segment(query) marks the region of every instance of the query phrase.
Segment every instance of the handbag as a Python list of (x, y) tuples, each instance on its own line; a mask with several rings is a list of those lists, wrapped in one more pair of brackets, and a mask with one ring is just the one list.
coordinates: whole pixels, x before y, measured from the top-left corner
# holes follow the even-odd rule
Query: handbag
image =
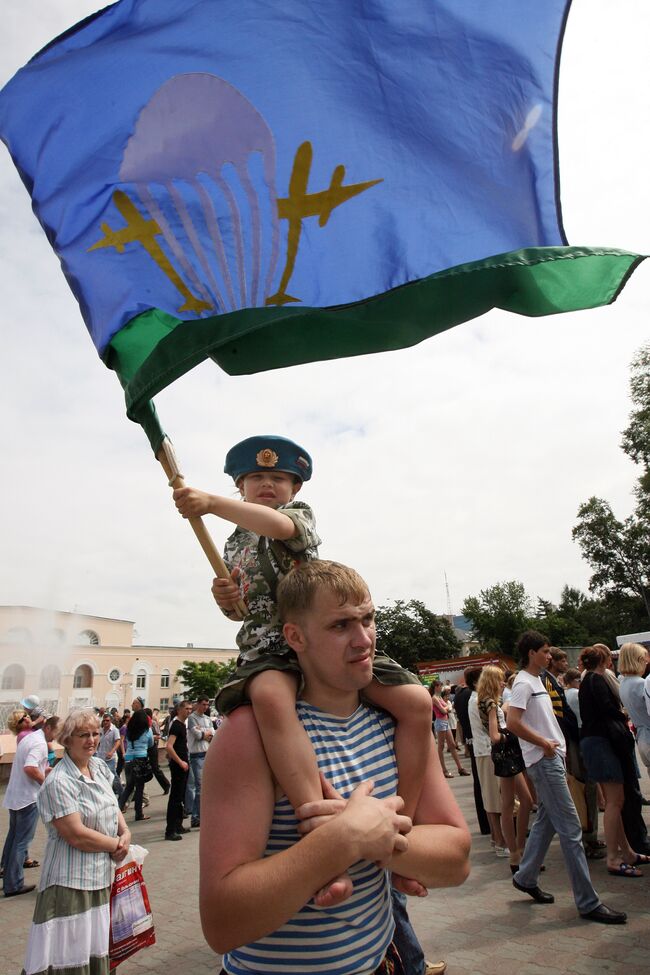
[(148, 782), (152, 780), (153, 776), (153, 770), (149, 760), (146, 756), (145, 758), (137, 758), (133, 759), (133, 764), (132, 773), (133, 777), (136, 782)]
[(525, 766), (518, 739), (512, 732), (502, 729), (500, 741), (491, 745), (491, 756), (497, 777), (510, 778), (524, 771)]

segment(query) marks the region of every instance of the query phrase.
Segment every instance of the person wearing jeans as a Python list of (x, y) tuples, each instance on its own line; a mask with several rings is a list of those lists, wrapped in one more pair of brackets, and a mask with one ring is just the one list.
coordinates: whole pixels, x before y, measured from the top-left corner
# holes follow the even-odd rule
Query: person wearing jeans
[(44, 727), (32, 732), (18, 743), (3, 804), (9, 811), (9, 829), (4, 846), (3, 857), (4, 866), (3, 889), (5, 898), (34, 891), (35, 885), (25, 885), (23, 865), (28, 848), (33, 839), (38, 819), (36, 798), (41, 785), (50, 771), (48, 760), (48, 742), (55, 739), (59, 718), (47, 718)]
[(548, 691), (540, 679), (542, 672), (548, 668), (551, 657), (548, 639), (542, 634), (531, 630), (522, 634), (517, 645), (522, 668), (514, 683), (507, 716), (507, 729), (518, 736), (528, 774), (537, 792), (538, 812), (525, 847), (518, 871), (513, 875), (513, 884), (517, 890), (527, 894), (537, 903), (552, 903), (555, 896), (540, 889), (538, 885), (539, 872), (553, 836), (558, 834), (578, 910), (582, 919), (609, 924), (622, 924), (628, 919), (625, 913), (614, 911), (602, 903), (592, 884), (582, 842), (581, 824), (567, 785), (565, 762), (566, 749), (565, 740), (556, 718)]
[(193, 797), (191, 809), (191, 827), (200, 827), (200, 806), (203, 766), (206, 754), (214, 733), (212, 723), (206, 712), (209, 706), (209, 698), (203, 695), (198, 698), (193, 713), (189, 716), (187, 725), (189, 757), (193, 781)]

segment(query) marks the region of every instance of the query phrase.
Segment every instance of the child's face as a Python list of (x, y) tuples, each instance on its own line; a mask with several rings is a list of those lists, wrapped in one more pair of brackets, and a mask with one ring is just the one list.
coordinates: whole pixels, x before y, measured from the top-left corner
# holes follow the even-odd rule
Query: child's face
[(239, 488), (245, 501), (264, 505), (269, 507), (276, 508), (290, 502), (301, 486), (300, 482), (295, 482), (293, 475), (278, 471), (270, 472), (252, 472), (244, 476), (239, 483)]

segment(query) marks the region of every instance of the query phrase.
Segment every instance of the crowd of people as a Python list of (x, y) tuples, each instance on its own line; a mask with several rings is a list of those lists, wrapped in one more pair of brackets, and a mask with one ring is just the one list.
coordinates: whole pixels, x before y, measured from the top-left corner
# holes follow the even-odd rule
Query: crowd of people
[[(549, 646), (544, 636), (530, 630), (519, 641), (521, 670), (515, 675), (495, 665), (465, 668), (464, 683), (449, 687), (437, 679), (431, 686), (431, 723), (444, 776), (452, 777), (444, 762), (447, 753), (462, 776), (470, 774), (461, 763), (462, 750), (471, 763), (479, 824), (490, 836), (496, 856), (508, 857), (514, 886), (541, 904), (554, 899), (538, 885), (539, 876), (552, 835), (558, 833), (578, 910), (583, 917), (607, 923), (622, 923), (626, 916), (603, 905), (592, 884), (587, 861), (603, 859), (610, 876), (641, 877), (643, 864), (650, 864), (650, 845), (643, 817), (636, 750), (650, 774), (650, 685), (648, 652), (637, 643), (622, 646), (616, 676), (611, 653), (603, 644), (583, 649), (578, 668), (569, 668), (566, 652)], [(177, 840), (201, 823), (201, 793), (204, 763), (221, 717), (212, 713), (208, 697), (192, 702), (180, 700), (164, 719), (137, 697), (124, 712), (84, 708), (62, 720), (46, 713), (35, 698), (27, 698), (7, 721), (18, 742), (4, 804), (9, 808), (9, 827), (2, 854), (3, 890), (8, 898), (33, 891), (36, 885), (25, 883), (25, 870), (41, 865), (29, 853), (39, 814), (47, 828), (47, 841), (24, 971), (37, 972), (42, 959), (53, 955), (44, 918), (62, 918), (77, 933), (88, 928), (84, 951), (102, 950), (107, 934), (111, 862), (121, 861), (132, 838), (124, 816), (132, 803), (135, 822), (147, 819), (145, 785), (155, 778), (168, 799), (165, 839)], [(504, 772), (499, 766), (499, 749), (513, 741), (520, 758)], [(77, 949), (66, 939), (56, 948), (61, 958), (73, 958)], [(165, 743), (169, 779), (157, 761), (161, 741)], [(52, 746), (56, 740), (65, 751), (58, 761)], [(394, 909), (400, 909), (399, 891), (393, 891)], [(536, 812), (531, 833), (527, 833), (532, 809)], [(599, 840), (599, 811), (604, 839)]]
[[(210, 717), (208, 697), (202, 695), (196, 702), (180, 701), (160, 724), (160, 714), (145, 707), (140, 696), (121, 714), (101, 708), (76, 708), (63, 720), (47, 713), (35, 696), (24, 699), (9, 717), (8, 728), (17, 736), (16, 750), (3, 803), (9, 812), (9, 826), (2, 853), (3, 896), (13, 897), (31, 893), (37, 885), (25, 882), (25, 869), (41, 867), (33, 920), (26, 949), (25, 975), (53, 971), (108, 972), (109, 902), (113, 863), (120, 863), (127, 855), (132, 836), (124, 816), (132, 799), (136, 822), (150, 818), (143, 812), (148, 801), (144, 785), (155, 777), (168, 797), (167, 838), (178, 839), (191, 828), (182, 825), (186, 814), (194, 828), (200, 827), (200, 799), (203, 761), (219, 719)], [(28, 855), (40, 815), (48, 833), (43, 863)], [(159, 741), (165, 736), (172, 783), (158, 764)], [(56, 741), (63, 750), (62, 757), (53, 749)]]
[[(577, 668), (570, 668), (566, 651), (550, 646), (547, 637), (535, 631), (526, 631), (518, 642), (520, 670), (515, 674), (496, 665), (466, 667), (463, 684), (449, 689), (472, 767), (477, 817), (481, 833), (490, 837), (496, 856), (508, 857), (514, 886), (540, 903), (551, 903), (555, 897), (539, 887), (539, 874), (544, 870), (544, 857), (553, 836), (558, 834), (578, 911), (583, 918), (607, 924), (625, 923), (626, 915), (604, 906), (593, 887), (587, 860), (604, 860), (607, 873), (620, 878), (641, 878), (644, 865), (650, 864), (650, 842), (641, 807), (649, 802), (642, 796), (637, 752), (650, 775), (650, 655), (643, 645), (629, 643), (620, 648), (617, 677), (611, 652), (603, 643), (582, 649)], [(438, 723), (444, 688), (437, 680), (431, 687), (434, 732), (439, 730), (438, 749), (442, 756), (448, 730)], [(602, 815), (603, 839), (599, 839), (599, 811)], [(530, 833), (528, 827), (532, 810), (536, 813)]]

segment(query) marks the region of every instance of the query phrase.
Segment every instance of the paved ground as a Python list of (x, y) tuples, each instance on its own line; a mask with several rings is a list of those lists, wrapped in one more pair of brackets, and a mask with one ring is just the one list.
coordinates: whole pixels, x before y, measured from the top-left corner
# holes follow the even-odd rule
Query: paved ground
[[(650, 968), (648, 942), (650, 915), (650, 868), (642, 880), (608, 877), (603, 861), (591, 862), (593, 881), (602, 898), (611, 906), (628, 912), (630, 920), (626, 926), (612, 927), (583, 922), (576, 913), (556, 840), (551, 847), (542, 886), (557, 896), (554, 905), (538, 906), (512, 888), (507, 860), (494, 858), (487, 838), (480, 836), (476, 827), (470, 778), (455, 778), (450, 782), (473, 832), (472, 874), (462, 888), (431, 892), (427, 899), (410, 901), (410, 915), (429, 959), (447, 959), (449, 975), (506, 975), (558, 975), (565, 972), (580, 975), (647, 975)], [(150, 850), (144, 869), (155, 919), (157, 943), (120, 966), (121, 975), (159, 971), (180, 971), (184, 973), (219, 972), (219, 960), (203, 941), (198, 918), (197, 877), (198, 833), (187, 834), (182, 842), (171, 844), (163, 840), (165, 803), (155, 783), (149, 784), (151, 821), (131, 826), (134, 838)], [(0, 899), (0, 975), (19, 975), (24, 958), (24, 947), (36, 896), (32, 894), (13, 899)], [(45, 841), (45, 830), (40, 824), (31, 852), (40, 859)], [(0, 832), (4, 835), (7, 819), (5, 810), (0, 810)], [(37, 882), (39, 870), (25, 871), (28, 882)]]

